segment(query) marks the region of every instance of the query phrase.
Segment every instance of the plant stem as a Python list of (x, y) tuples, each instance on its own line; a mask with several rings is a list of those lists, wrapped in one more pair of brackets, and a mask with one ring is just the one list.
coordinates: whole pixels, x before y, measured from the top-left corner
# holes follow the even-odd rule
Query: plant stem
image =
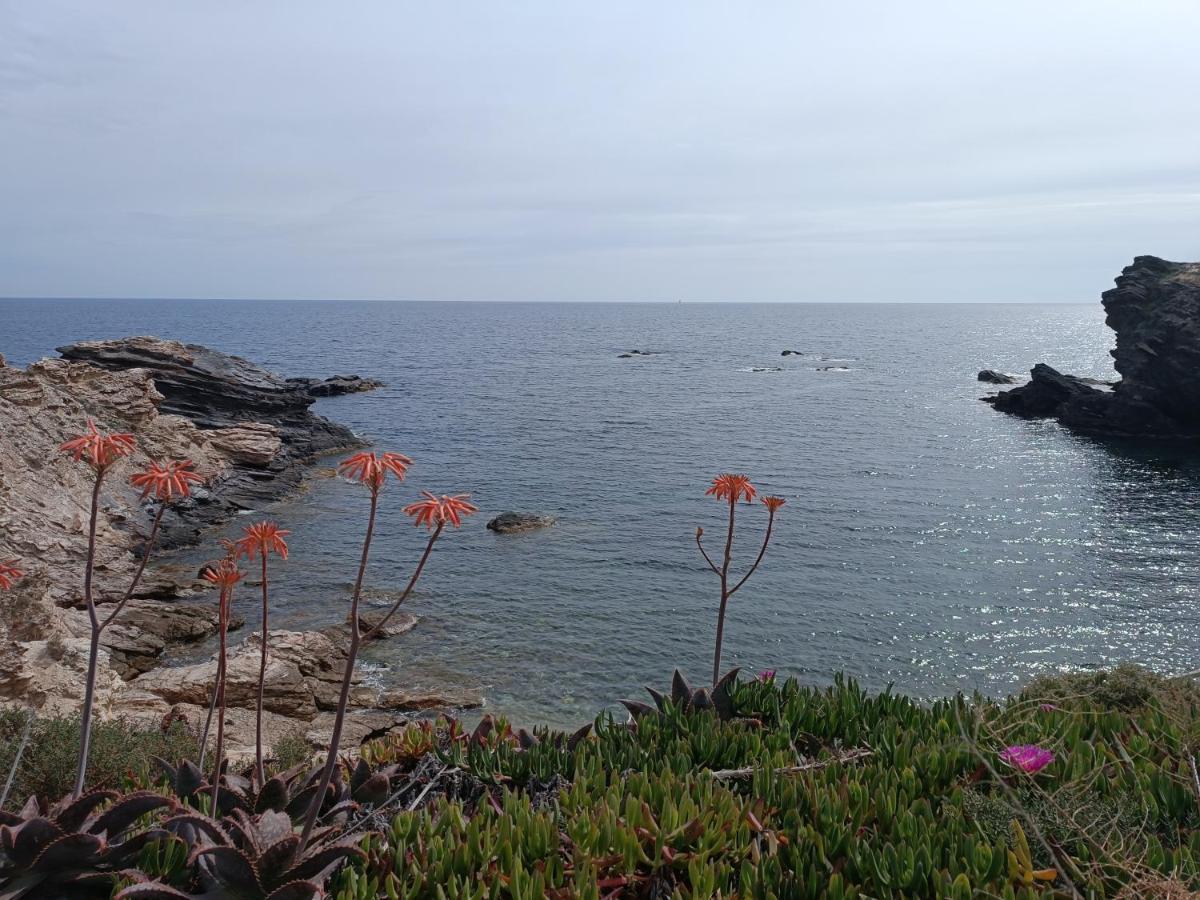
[(110, 625), (130, 599), (139, 584), (156, 541), (166, 504), (162, 502), (159, 507), (154, 517), (151, 530), (146, 542), (138, 568), (123, 598), (106, 618), (100, 626), (101, 632)]
[(361, 591), (375, 524), (378, 501), (378, 488), (372, 490), (369, 517), (359, 567), (352, 598), (350, 614), (350, 640), (335, 720), (327, 755), (319, 786), (310, 804), (298, 844), (292, 856), (293, 860), (301, 856), (311, 835), (335, 769), (357, 654), (361, 638), (358, 613)]
[(268, 584), (267, 555), (265, 547), (260, 549), (261, 561), (262, 599), (261, 628), (261, 648), (256, 713), (256, 773), (259, 787), (265, 784), (265, 776), (262, 747), (262, 726), (265, 676), (267, 664), (268, 620)]
[(771, 538), (775, 514), (773, 510), (769, 512), (768, 522), (763, 542), (757, 557), (754, 563), (746, 573), (728, 592), (731, 597), (749, 578), (758, 567), (764, 557), (768, 545)]
[(223, 761), (223, 748), (225, 705), (225, 692), (228, 610), (233, 589), (229, 588), (221, 592), (219, 615), (219, 628), (220, 644), (218, 664), (216, 694), (217, 716), (217, 731), (215, 747), (215, 759), (212, 796), (211, 818), (219, 819), (219, 807), (218, 803), (220, 779)]
[(72, 796), (77, 799), (82, 793), (85, 781), (90, 748), (91, 726), (101, 629), (93, 600), (92, 587), (99, 499), (105, 469), (98, 468), (92, 492), (83, 591), (91, 628), (89, 659), (80, 727), (81, 732), (77, 766), (77, 774)]
[(364, 643), (370, 640), (391, 618), (402, 603), (406, 600), (420, 576), (432, 550), (434, 544), (444, 529), (444, 522), (439, 522), (435, 529), (430, 536), (425, 549), (417, 565), (404, 590), (383, 618), (367, 631), (361, 638)]
[(719, 573), (720, 577), (721, 593), (714, 657), (713, 672), (713, 685), (719, 681), (721, 656), (726, 609), (730, 593), (728, 589), (728, 573), (730, 565), (735, 523), (735, 516), (736, 496), (730, 496), (728, 528), (722, 567)]

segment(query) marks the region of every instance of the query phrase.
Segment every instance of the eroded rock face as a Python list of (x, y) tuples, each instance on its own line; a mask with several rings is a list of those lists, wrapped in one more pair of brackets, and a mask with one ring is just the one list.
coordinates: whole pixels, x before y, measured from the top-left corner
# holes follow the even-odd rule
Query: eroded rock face
[(1029, 384), (987, 399), (999, 409), (1023, 415), (1052, 416), (1079, 432), (1103, 436), (1174, 439), (1200, 439), (1200, 263), (1178, 263), (1141, 255), (1116, 278), (1116, 287), (1103, 293), (1106, 321), (1116, 334), (1113, 364), (1122, 377), (1110, 391), (1090, 386), (1094, 381), (1066, 376), (1042, 364), (1035, 368)]
[(237, 510), (257, 508), (294, 490), (303, 479), (308, 463), (321, 454), (359, 447), (363, 443), (349, 429), (314, 414), (309, 410), (315, 399), (307, 386), (311, 379), (286, 380), (244, 359), (202, 346), (143, 336), (104, 341), (83, 341), (58, 349), (65, 359), (87, 362), (102, 369), (120, 372), (135, 370), (145, 372), (161, 396), (159, 411), (184, 416), (225, 452), (230, 464), (219, 484), (214, 485), (206, 503), (180, 509), (180, 515), (164, 517), (164, 535), (168, 544), (193, 540), (197, 527), (219, 522)]
[(288, 378), (288, 382), (302, 388), (309, 396), (314, 398), (338, 396), (347, 394), (371, 391), (384, 386), (383, 382), (355, 375), (340, 375), (323, 379), (307, 378)]
[(1017, 382), (1017, 378), (995, 370), (986, 369), (980, 371), (977, 375), (977, 380), (981, 382), (996, 384), (1013, 384)]

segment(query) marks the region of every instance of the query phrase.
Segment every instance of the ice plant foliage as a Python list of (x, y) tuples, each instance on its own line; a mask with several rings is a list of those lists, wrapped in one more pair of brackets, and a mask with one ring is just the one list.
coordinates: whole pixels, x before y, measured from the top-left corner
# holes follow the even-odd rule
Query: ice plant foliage
[(768, 520), (762, 544), (756, 559), (741, 579), (730, 586), (730, 569), (735, 529), (736, 506), (739, 501), (753, 502), (758, 492), (746, 474), (723, 473), (715, 477), (705, 494), (728, 504), (727, 529), (722, 564), (718, 566), (703, 547), (703, 528), (697, 527), (695, 538), (697, 546), (705, 561), (720, 580), (720, 600), (715, 645), (713, 671), (713, 684), (717, 683), (720, 677), (721, 654), (725, 617), (729, 598), (738, 591), (762, 561), (771, 538), (776, 513), (785, 503), (784, 499), (776, 496), (763, 497), (761, 501), (768, 511)]
[(403, 508), (404, 514), (414, 517), (414, 525), (419, 527), (423, 525), (431, 529), (443, 527), (449, 522), (456, 528), (460, 526), (462, 517), (478, 512), (478, 507), (468, 502), (469, 494), (462, 494), (450, 496), (444, 495), (439, 497), (427, 491), (421, 491), (423, 499)]
[(12, 585), (25, 574), (23, 571), (17, 568), (17, 559), (6, 563), (0, 562), (0, 589), (6, 590), (11, 589)]
[(265, 782), (262, 745), (262, 720), (265, 676), (268, 657), (268, 637), (269, 633), (268, 616), (268, 556), (273, 553), (286, 560), (288, 556), (288, 546), (283, 538), (291, 532), (279, 528), (275, 522), (263, 521), (246, 526), (244, 536), (232, 544), (232, 551), (237, 556), (244, 556), (248, 561), (258, 557), (261, 564), (261, 581), (262, 595), (259, 681), (256, 708), (256, 766), (255, 771), (260, 788)]
[(131, 484), (142, 491), (141, 500), (152, 498), (164, 503), (177, 498), (186, 498), (191, 495), (191, 485), (202, 483), (204, 479), (193, 470), (194, 464), (187, 460), (164, 463), (151, 462), (141, 471), (134, 474), (130, 479)]
[(1015, 745), (1005, 748), (1000, 754), (1000, 760), (1006, 764), (1027, 774), (1035, 774), (1054, 762), (1055, 754), (1051, 751), (1035, 745)]
[(69, 440), (61, 445), (60, 449), (72, 456), (75, 461), (83, 461), (98, 471), (106, 469), (121, 458), (131, 455), (135, 447), (135, 440), (132, 434), (124, 433), (104, 434), (97, 429), (93, 420), (88, 419), (85, 433)]

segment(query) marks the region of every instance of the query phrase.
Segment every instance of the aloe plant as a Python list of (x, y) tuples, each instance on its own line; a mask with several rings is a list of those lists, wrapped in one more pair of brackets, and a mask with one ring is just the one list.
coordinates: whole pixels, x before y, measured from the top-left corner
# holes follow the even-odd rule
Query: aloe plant
[(175, 800), (150, 791), (136, 792), (122, 797), (113, 790), (96, 790), (78, 797), (72, 795), (47, 808), (32, 797), (18, 814), (0, 812), (0, 895), (9, 900), (25, 897), (79, 896), (94, 891), (109, 894), (116, 872), (136, 857), (149, 842), (172, 839), (168, 833), (151, 828), (126, 839), (128, 829), (146, 813), (177, 806)]

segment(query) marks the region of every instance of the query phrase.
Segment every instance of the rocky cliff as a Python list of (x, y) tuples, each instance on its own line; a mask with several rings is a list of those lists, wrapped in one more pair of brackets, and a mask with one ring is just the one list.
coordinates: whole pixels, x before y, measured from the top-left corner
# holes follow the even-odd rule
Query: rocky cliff
[[(127, 475), (150, 459), (191, 459), (207, 483), (164, 518), (165, 544), (187, 542), (237, 510), (256, 507), (299, 485), (308, 462), (319, 454), (357, 446), (362, 443), (347, 429), (310, 412), (315, 397), (361, 390), (376, 383), (356, 378), (284, 380), (247, 361), (203, 347), (145, 337), (85, 343), (62, 348), (63, 359), (42, 360), (23, 369), (0, 364), (0, 560), (19, 559), (27, 575), (5, 593), (0, 608), (0, 701), (31, 706), (49, 715), (78, 711), (88, 653), (87, 615), (79, 608), (91, 485), (90, 472), (57, 449), (92, 417), (102, 430), (134, 433), (137, 453), (106, 481), (97, 533), (96, 596), (101, 604), (118, 600), (133, 574), (152, 512), (129, 485)], [(204, 712), (203, 685), (211, 682), (211, 662), (184, 669), (157, 669), (167, 646), (211, 637), (215, 626), (215, 605), (207, 584), (196, 580), (194, 571), (171, 573), (168, 567), (151, 568), (136, 597), (104, 635), (97, 703), (98, 715), (156, 721), (169, 714), (197, 722)], [(319, 634), (279, 632), (279, 654), (273, 654), (269, 732), (274, 736), (301, 731), (319, 738), (329, 709), (328, 680), (339, 677), (344, 658), (330, 638)], [(402, 698), (360, 688), (348, 742), (398, 723)], [(232, 747), (253, 746), (252, 698), (238, 698), (229, 715)], [(184, 697), (180, 685), (196, 688)]]
[(1101, 296), (1107, 323), (1115, 333), (1114, 365), (1121, 378), (1110, 390), (1095, 386), (1094, 382), (1060, 373), (1043, 363), (1034, 367), (1030, 383), (986, 399), (1000, 410), (1029, 417), (1054, 417), (1072, 429), (1093, 435), (1161, 439), (1200, 439), (1200, 263), (1178, 263), (1141, 255), (1116, 278), (1116, 286)]

